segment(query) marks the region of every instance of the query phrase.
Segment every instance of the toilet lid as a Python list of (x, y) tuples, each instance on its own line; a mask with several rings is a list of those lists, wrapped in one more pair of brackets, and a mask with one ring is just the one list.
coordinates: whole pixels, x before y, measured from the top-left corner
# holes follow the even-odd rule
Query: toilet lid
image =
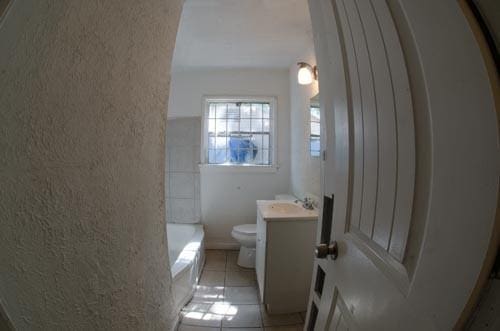
[(242, 225), (234, 226), (233, 230), (242, 234), (247, 234), (251, 235), (252, 234), (256, 234), (256, 224), (244, 224)]

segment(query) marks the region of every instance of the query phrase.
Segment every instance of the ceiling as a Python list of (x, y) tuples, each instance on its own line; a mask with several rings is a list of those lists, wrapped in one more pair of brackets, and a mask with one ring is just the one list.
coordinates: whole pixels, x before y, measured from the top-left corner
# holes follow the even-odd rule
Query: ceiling
[(287, 68), (300, 59), (310, 59), (314, 53), (312, 31), (307, 0), (186, 0), (184, 5), (175, 48), (173, 62), (173, 70), (200, 68)]

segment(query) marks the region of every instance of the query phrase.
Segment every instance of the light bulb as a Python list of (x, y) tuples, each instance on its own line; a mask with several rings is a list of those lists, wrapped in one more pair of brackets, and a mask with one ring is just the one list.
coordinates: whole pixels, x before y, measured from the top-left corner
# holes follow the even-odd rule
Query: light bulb
[(314, 77), (311, 66), (306, 64), (299, 64), (300, 66), (298, 72), (298, 83), (302, 85), (307, 85), (312, 83), (314, 78)]

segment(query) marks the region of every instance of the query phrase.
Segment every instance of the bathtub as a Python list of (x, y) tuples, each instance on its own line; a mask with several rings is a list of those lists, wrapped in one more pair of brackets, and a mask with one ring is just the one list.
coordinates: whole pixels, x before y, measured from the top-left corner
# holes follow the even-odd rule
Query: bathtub
[(200, 275), (204, 260), (204, 235), (203, 226), (199, 224), (179, 224), (167, 223), (167, 233), (169, 257), (172, 277), (172, 285), (175, 307), (175, 311), (179, 311), (191, 298), (193, 294)]

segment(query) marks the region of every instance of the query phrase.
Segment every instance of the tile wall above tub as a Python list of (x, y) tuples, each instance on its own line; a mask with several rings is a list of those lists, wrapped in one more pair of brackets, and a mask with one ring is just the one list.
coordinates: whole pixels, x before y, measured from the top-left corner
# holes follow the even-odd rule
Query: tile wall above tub
[(167, 222), (174, 223), (200, 223), (200, 187), (199, 183), (200, 179), (199, 171), (201, 132), (201, 117), (190, 117), (184, 118), (171, 119), (167, 121), (167, 141), (166, 184)]

